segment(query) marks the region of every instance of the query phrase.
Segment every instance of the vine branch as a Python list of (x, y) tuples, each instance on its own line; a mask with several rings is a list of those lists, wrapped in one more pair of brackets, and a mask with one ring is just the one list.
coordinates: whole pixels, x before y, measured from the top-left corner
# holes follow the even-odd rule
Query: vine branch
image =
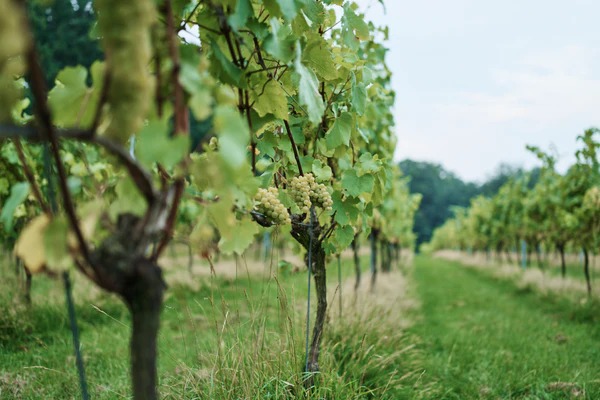
[(288, 120), (284, 120), (284, 123), (288, 137), (292, 145), (292, 147), (294, 154), (295, 159), (298, 167), (299, 173), (302, 177), (304, 175), (302, 167), (299, 156), (298, 150), (292, 134), (290, 126)]

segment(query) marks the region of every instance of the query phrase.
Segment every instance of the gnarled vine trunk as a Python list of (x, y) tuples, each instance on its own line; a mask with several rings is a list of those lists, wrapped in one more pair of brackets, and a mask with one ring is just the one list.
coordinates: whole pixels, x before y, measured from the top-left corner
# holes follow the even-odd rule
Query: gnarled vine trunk
[(327, 294), (326, 279), (325, 254), (321, 245), (319, 244), (318, 248), (313, 248), (312, 261), (312, 274), (314, 279), (317, 298), (317, 308), (315, 322), (312, 334), (312, 338), (307, 357), (308, 361), (305, 367), (305, 372), (309, 373), (307, 379), (306, 386), (310, 387), (314, 386), (314, 373), (319, 372), (319, 362), (320, 347), (323, 334), (327, 307)]
[(306, 374), (304, 384), (306, 388), (310, 388), (314, 386), (314, 379), (315, 373), (319, 372), (319, 362), (320, 348), (324, 330), (327, 308), (327, 291), (326, 278), (325, 255), (322, 238), (320, 237), (323, 229), (319, 224), (313, 209), (310, 224), (306, 224), (299, 221), (293, 221), (291, 234), (307, 251), (307, 253), (305, 261), (310, 270), (315, 283), (315, 288), (317, 300), (317, 308), (315, 322), (312, 333), (312, 339), (306, 355), (306, 361), (303, 369)]
[(163, 300), (163, 293), (165, 288), (160, 268), (155, 264), (142, 258), (135, 266), (135, 275), (126, 286), (126, 290), (122, 296), (132, 315), (132, 329), (130, 345), (131, 367), (131, 376), (134, 396), (134, 400), (151, 400), (158, 399), (157, 382), (157, 344), (160, 316)]

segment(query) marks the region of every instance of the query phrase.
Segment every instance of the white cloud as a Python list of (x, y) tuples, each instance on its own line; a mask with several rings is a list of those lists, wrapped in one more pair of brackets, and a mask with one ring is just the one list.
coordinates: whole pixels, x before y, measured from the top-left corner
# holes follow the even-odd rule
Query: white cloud
[(386, 1), (387, 15), (375, 0), (358, 0), (363, 7), (370, 3), (368, 18), (379, 24), (390, 26), (388, 62), (393, 74), (392, 83), (397, 94), (395, 112), (398, 137), (397, 160), (406, 157), (437, 162), (467, 179), (482, 180), (502, 162), (510, 162), (528, 167), (536, 165), (537, 160), (524, 149), (527, 143), (547, 149), (554, 144), (563, 158), (562, 170), (572, 161), (577, 147), (576, 136), (592, 125), (600, 126), (600, 47), (600, 34), (594, 17), (600, 12), (600, 3), (590, 0), (575, 0), (568, 2), (553, 0), (482, 2), (478, 0), (426, 0), (415, 2)]

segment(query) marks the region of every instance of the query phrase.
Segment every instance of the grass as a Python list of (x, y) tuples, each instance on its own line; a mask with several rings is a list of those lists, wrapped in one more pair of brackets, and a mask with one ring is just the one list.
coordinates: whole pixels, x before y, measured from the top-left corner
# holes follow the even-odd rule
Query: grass
[[(308, 392), (302, 389), (301, 367), (304, 359), (304, 321), (306, 298), (306, 273), (282, 272), (270, 280), (244, 273), (244, 260), (240, 260), (240, 274), (230, 277), (190, 276), (183, 261), (181, 266), (170, 266), (180, 276), (169, 287), (165, 301), (159, 340), (159, 372), (161, 397), (169, 399), (395, 399), (415, 366), (403, 360), (410, 351), (409, 340), (395, 324), (383, 322), (388, 318), (394, 323), (396, 317), (386, 308), (378, 304), (366, 306), (374, 296), (367, 293), (353, 298), (350, 281), (345, 287), (344, 319), (337, 317), (337, 303), (333, 289), (330, 296), (330, 322), (324, 340), (318, 389)], [(0, 399), (80, 398), (71, 337), (61, 284), (42, 276), (34, 278), (32, 307), (27, 308), (19, 300), (18, 282), (12, 270), (4, 263), (0, 272), (3, 278), (0, 299)], [(127, 310), (118, 298), (95, 291), (82, 278), (75, 276), (76, 309), (91, 399), (129, 398), (128, 348), (130, 320)], [(329, 273), (330, 287), (337, 285), (337, 272), (333, 263)], [(343, 262), (344, 279), (353, 273), (349, 260)], [(381, 299), (394, 290), (377, 292)]]
[(541, 295), (529, 289), (518, 289), (511, 281), (499, 281), (476, 270), (463, 268), (459, 263), (423, 257), (418, 257), (414, 274), (415, 292), (422, 304), (415, 324), (409, 331), (420, 339), (419, 350), (423, 356), (421, 363), (422, 373), (403, 394), (408, 398), (463, 399), (540, 399), (600, 398), (600, 349), (598, 342), (600, 335), (597, 304), (575, 305), (565, 300)]

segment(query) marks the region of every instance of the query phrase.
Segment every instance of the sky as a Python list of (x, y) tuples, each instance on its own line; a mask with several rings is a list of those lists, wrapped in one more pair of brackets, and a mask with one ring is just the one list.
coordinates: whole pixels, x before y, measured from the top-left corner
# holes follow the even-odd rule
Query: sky
[(392, 84), (396, 93), (395, 116), (398, 144), (395, 157), (399, 160), (406, 158), (439, 163), (465, 180), (483, 182), (502, 162), (527, 168), (538, 165), (537, 159), (524, 148), (529, 143), (555, 153), (559, 158), (558, 168), (562, 173), (574, 160), (574, 152), (579, 146), (575, 137), (591, 126), (600, 127), (600, 26), (597, 21), (600, 11), (600, 0), (512, 0), (494, 1), (472, 0), (385, 0), (386, 12), (377, 0), (356, 0), (367, 19), (378, 25), (389, 27), (387, 63), (393, 73)]

